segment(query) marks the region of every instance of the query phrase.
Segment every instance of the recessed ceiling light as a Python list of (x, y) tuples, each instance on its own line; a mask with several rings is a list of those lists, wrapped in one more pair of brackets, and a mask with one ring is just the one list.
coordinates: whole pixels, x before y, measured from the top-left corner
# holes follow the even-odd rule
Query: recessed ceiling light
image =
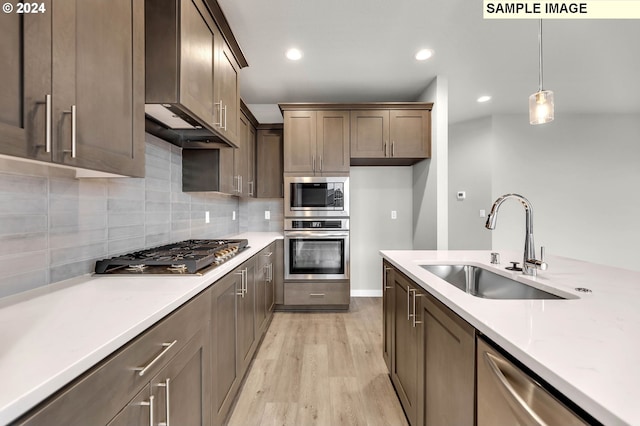
[(290, 48), (292, 49), (287, 50), (286, 55), (287, 58), (291, 60), (296, 61), (302, 58), (302, 52), (299, 50), (295, 48)]
[(491, 96), (485, 95), (481, 96), (477, 99), (478, 104), (479, 103), (484, 103), (489, 101), (490, 99), (491, 101)]
[(433, 51), (429, 49), (422, 49), (416, 53), (415, 58), (416, 60), (423, 61), (433, 56)]

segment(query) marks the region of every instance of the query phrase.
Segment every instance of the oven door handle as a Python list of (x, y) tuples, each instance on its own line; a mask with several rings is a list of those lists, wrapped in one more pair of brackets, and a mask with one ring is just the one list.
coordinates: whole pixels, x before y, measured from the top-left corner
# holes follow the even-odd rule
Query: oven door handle
[(344, 237), (348, 237), (350, 232), (322, 231), (285, 231), (285, 238), (323, 238), (330, 239)]

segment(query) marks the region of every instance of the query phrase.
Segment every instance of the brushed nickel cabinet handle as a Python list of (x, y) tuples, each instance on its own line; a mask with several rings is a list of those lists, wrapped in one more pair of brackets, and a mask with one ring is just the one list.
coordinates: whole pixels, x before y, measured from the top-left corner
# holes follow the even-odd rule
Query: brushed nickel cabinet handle
[(241, 296), (243, 299), (245, 296), (245, 274), (246, 270), (245, 269), (239, 270), (241, 271), (236, 272), (236, 275), (240, 275), (241, 277), (241, 285), (240, 292), (235, 294), (238, 296)]
[(391, 148), (391, 157), (395, 157), (395, 141), (392, 141)]
[(45, 96), (45, 115), (46, 113), (45, 122), (45, 149), (46, 153), (50, 153), (52, 146), (51, 141), (52, 143), (52, 98), (50, 93)]
[(325, 294), (323, 293), (310, 293), (310, 297), (325, 297)]
[(385, 141), (383, 145), (384, 158), (385, 157), (387, 157), (387, 141)]
[(312, 171), (315, 172), (316, 168), (316, 161), (315, 156), (316, 155), (312, 156)]
[(217, 123), (214, 123), (215, 126), (222, 127), (223, 120), (222, 116), (223, 112), (223, 103), (221, 99), (219, 102), (215, 102), (214, 105), (217, 106), (218, 106), (218, 115), (219, 119)]
[(77, 136), (77, 114), (76, 105), (71, 105), (71, 109), (63, 112), (65, 114), (71, 114), (71, 150), (64, 150), (64, 152), (71, 152), (71, 158), (76, 158)]
[(177, 343), (177, 339), (170, 343), (163, 343), (161, 346), (165, 348), (150, 362), (144, 367), (136, 368), (135, 371), (138, 371), (138, 376), (142, 376), (156, 363)]
[(154, 426), (154, 416), (153, 418), (154, 412), (154, 397), (155, 396), (151, 395), (148, 402), (146, 401), (140, 402), (141, 407), (142, 406), (148, 406), (149, 408), (149, 424), (150, 426)]
[(170, 378), (167, 378), (164, 383), (159, 383), (158, 386), (160, 387), (164, 387), (165, 389), (165, 412), (166, 420), (164, 424), (166, 426), (170, 426)]
[(410, 286), (407, 286), (407, 320), (410, 321), (411, 319), (410, 301), (411, 291)]
[(387, 285), (388, 281), (388, 277), (387, 279), (388, 272), (392, 270), (393, 269), (385, 266), (384, 268), (383, 279), (383, 288), (386, 293), (387, 288), (388, 289), (394, 288), (392, 287), (394, 286), (389, 286)]
[(224, 124), (223, 128), (226, 132), (227, 130), (227, 105), (225, 105), (223, 109), (224, 109)]
[(322, 173), (323, 167), (323, 158), (321, 155), (319, 158), (320, 162), (320, 166), (319, 171), (321, 171)]
[(422, 324), (422, 321), (418, 321), (417, 319), (416, 306), (416, 297), (421, 297), (422, 295), (417, 293), (417, 290), (412, 289), (411, 291), (413, 294), (413, 308), (412, 323), (412, 327), (414, 327), (415, 328), (417, 324)]

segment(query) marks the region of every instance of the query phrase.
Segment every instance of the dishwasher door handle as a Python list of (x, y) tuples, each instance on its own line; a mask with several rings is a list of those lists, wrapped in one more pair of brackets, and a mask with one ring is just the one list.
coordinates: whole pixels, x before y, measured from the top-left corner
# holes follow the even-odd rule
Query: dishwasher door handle
[(530, 425), (548, 426), (546, 422), (537, 414), (517, 392), (503, 372), (503, 370), (508, 372), (508, 375), (513, 377), (517, 380), (526, 383), (526, 386), (539, 387), (539, 385), (519, 372), (518, 370), (488, 352), (484, 352), (483, 356), (492, 373), (494, 378), (498, 382), (501, 392), (507, 401), (513, 412), (523, 424)]

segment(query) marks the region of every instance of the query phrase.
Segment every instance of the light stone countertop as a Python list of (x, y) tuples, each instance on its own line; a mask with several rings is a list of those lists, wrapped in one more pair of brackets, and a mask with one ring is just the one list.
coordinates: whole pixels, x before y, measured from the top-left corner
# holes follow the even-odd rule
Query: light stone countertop
[[(640, 425), (640, 272), (611, 267), (555, 256), (545, 257), (550, 269), (538, 273), (537, 277), (527, 277), (504, 269), (511, 260), (522, 262), (522, 253), (500, 252), (502, 265), (490, 265), (490, 251), (408, 251), (380, 251), (382, 256), (481, 332), (491, 339), (599, 421), (607, 425)], [(478, 298), (468, 294), (421, 268), (420, 264), (468, 264), (480, 266), (553, 293), (561, 293), (577, 298), (565, 300), (495, 300)], [(589, 288), (593, 293), (576, 292), (577, 287)]]
[(282, 238), (282, 234), (257, 232), (240, 234), (228, 238), (247, 238), (250, 247), (223, 264), (200, 276), (178, 275), (150, 275), (140, 276), (120, 275), (82, 276), (18, 295), (0, 300), (0, 407), (0, 425), (4, 425), (20, 416), (147, 329), (274, 241)]

